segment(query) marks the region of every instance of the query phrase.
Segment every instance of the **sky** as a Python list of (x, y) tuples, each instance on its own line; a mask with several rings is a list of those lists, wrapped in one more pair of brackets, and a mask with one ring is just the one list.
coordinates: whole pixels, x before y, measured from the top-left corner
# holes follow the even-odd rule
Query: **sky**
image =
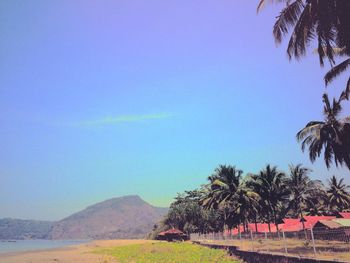
[[(272, 26), (280, 6), (268, 6), (257, 15), (256, 6), (258, 1), (234, 0), (168, 0), (103, 0), (71, 0), (35, 1), (1, 0), (0, 6), (0, 217), (49, 220), (59, 220), (96, 202), (123, 195), (137, 194), (155, 206), (168, 206), (176, 194), (200, 186), (219, 164), (235, 165), (246, 173), (256, 173), (270, 162), (286, 172), (290, 163), (302, 163), (313, 170), (311, 178), (325, 180), (332, 174), (345, 178), (350, 183), (349, 171), (345, 169), (326, 169), (322, 159), (311, 165), (306, 153), (302, 153), (294, 135), (310, 120), (322, 120), (322, 94), (326, 90), (322, 78), (328, 67), (320, 68), (316, 54), (311, 54), (299, 61), (288, 61), (284, 44), (277, 47), (272, 36)], [(326, 92), (338, 97), (346, 81), (340, 77)], [(345, 113), (350, 110), (346, 104)]]

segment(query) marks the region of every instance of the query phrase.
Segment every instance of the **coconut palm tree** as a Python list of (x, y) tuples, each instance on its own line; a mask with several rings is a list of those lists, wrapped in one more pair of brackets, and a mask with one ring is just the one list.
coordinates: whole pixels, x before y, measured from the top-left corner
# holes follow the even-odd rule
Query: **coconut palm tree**
[[(287, 51), (289, 58), (293, 57), (298, 58), (306, 54), (307, 47), (315, 40), (318, 42), (317, 52), (319, 56), (320, 64), (324, 66), (324, 58), (328, 58), (332, 67), (325, 77), (326, 84), (330, 83), (334, 78), (346, 70), (350, 65), (350, 15), (350, 1), (346, 0), (260, 0), (258, 7), (258, 11), (267, 1), (274, 2), (284, 3), (285, 5), (276, 20), (273, 29), (274, 38), (277, 43), (281, 43), (284, 37), (290, 35)], [(336, 56), (346, 57), (345, 61), (334, 67)], [(346, 98), (349, 99), (350, 89), (350, 77), (346, 87)]]
[(305, 206), (306, 201), (309, 197), (314, 189), (315, 183), (310, 179), (308, 175), (311, 171), (309, 168), (304, 167), (300, 164), (296, 165), (297, 166), (291, 165), (289, 166), (290, 174), (288, 181), (288, 187), (290, 190), (290, 201), (289, 206), (293, 211), (294, 215), (297, 216), (303, 217), (303, 210)]
[(341, 103), (342, 99), (337, 100), (333, 99), (332, 105), (326, 93), (323, 96), (324, 108), (323, 112), (324, 116), (324, 121), (311, 121), (301, 130), (297, 134), (297, 141), (302, 142), (301, 147), (303, 152), (308, 145), (309, 157), (313, 163), (321, 154), (324, 148), (324, 158), (327, 168), (329, 168), (332, 162), (335, 162), (336, 166), (345, 164), (350, 170), (350, 118), (338, 119), (342, 109)]
[[(293, 216), (297, 216), (302, 218), (307, 211), (310, 205), (324, 195), (322, 190), (323, 186), (321, 181), (317, 180), (311, 180), (308, 174), (312, 171), (311, 170), (299, 164), (295, 166), (291, 164), (289, 167), (290, 171), (290, 175), (288, 179), (288, 186), (290, 193), (288, 211), (290, 208), (293, 212)], [(303, 225), (303, 229), (305, 230), (304, 221), (302, 221)], [(313, 204), (316, 205), (316, 203)]]
[(221, 165), (215, 169), (214, 174), (208, 177), (209, 185), (206, 186), (207, 192), (206, 196), (201, 200), (201, 204), (207, 209), (221, 210), (223, 214), (223, 218), (226, 225), (231, 229), (236, 222), (234, 222), (236, 218), (233, 214), (232, 202), (236, 196), (240, 183), (243, 171), (238, 169), (234, 166), (226, 165)]
[(330, 208), (333, 212), (340, 212), (342, 211), (350, 208), (350, 186), (346, 185), (343, 178), (342, 177), (339, 181), (335, 176), (332, 176), (328, 182), (327, 194), (328, 198), (328, 204)]
[(211, 208), (216, 209), (220, 206), (223, 206), (226, 200), (230, 200), (235, 195), (239, 185), (241, 177), (242, 177), (243, 171), (238, 169), (234, 166), (226, 165), (219, 165), (219, 167), (215, 169), (214, 173), (210, 176), (208, 178), (209, 183), (206, 187), (207, 193), (203, 199), (202, 204), (207, 208)]
[(235, 215), (237, 215), (238, 219), (238, 225), (243, 222), (243, 225), (246, 229), (247, 232), (248, 230), (247, 226), (250, 219), (253, 219), (256, 227), (256, 232), (257, 230), (257, 216), (259, 205), (259, 195), (243, 184), (241, 184), (237, 191), (237, 193), (232, 203), (233, 210)]
[(202, 201), (202, 205), (207, 208), (221, 210), (224, 216), (224, 220), (227, 227), (231, 229), (235, 226), (242, 224), (246, 228), (251, 211), (255, 208), (258, 196), (248, 188), (246, 187), (242, 177), (243, 172), (234, 166), (221, 165), (215, 170), (214, 174), (208, 177), (209, 184), (206, 197)]
[(320, 63), (323, 64), (323, 60), (326, 56), (333, 64), (335, 53), (334, 48), (339, 48), (343, 49), (341, 53), (350, 56), (350, 33), (349, 29), (350, 21), (350, 2), (346, 0), (260, 0), (258, 7), (258, 11), (267, 1), (272, 2), (286, 3), (276, 20), (273, 29), (274, 36), (277, 43), (281, 43), (285, 36), (290, 34), (290, 37), (287, 52), (289, 56), (298, 58), (305, 54), (308, 46), (315, 38), (318, 42), (318, 52), (320, 59)]
[(255, 191), (260, 197), (260, 205), (262, 206), (262, 210), (265, 211), (266, 217), (267, 222), (269, 226), (269, 230), (271, 231), (270, 227), (270, 223), (273, 222), (275, 223), (277, 229), (280, 221), (284, 216), (284, 209), (285, 205), (288, 200), (289, 192), (287, 184), (287, 180), (286, 175), (282, 172), (278, 171), (276, 166), (267, 165), (267, 166), (256, 175), (251, 175), (251, 179), (247, 185)]

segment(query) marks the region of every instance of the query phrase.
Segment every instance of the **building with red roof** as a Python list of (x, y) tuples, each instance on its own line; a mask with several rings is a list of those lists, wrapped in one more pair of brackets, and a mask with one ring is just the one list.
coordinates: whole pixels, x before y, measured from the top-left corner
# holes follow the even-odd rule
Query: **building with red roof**
[[(306, 229), (310, 229), (314, 227), (317, 222), (321, 221), (330, 221), (337, 218), (334, 216), (304, 216), (303, 219), (299, 218), (287, 218), (283, 219), (283, 223), (278, 225), (278, 229), (287, 232), (297, 232), (301, 231), (305, 228)], [(268, 232), (276, 233), (277, 231), (275, 224), (271, 223), (269, 228), (268, 223), (249, 223), (248, 226), (248, 231), (251, 231), (255, 233), (270, 233)], [(230, 234), (238, 236), (239, 232), (244, 233), (244, 228), (240, 224), (239, 229), (240, 231), (238, 231), (238, 228), (235, 228), (230, 231), (228, 230), (224, 231), (224, 236), (229, 236)], [(347, 217), (349, 213), (345, 213)], [(303, 225), (304, 222), (304, 227)]]
[(173, 228), (166, 231), (161, 232), (157, 235), (157, 239), (160, 240), (165, 240), (169, 241), (178, 240), (187, 240), (188, 238), (188, 236), (184, 233), (181, 231), (177, 229)]
[(305, 227), (305, 229), (309, 229), (313, 228), (315, 224), (321, 220), (325, 221), (329, 221), (336, 218), (337, 217), (331, 216), (304, 216), (301, 220), (301, 218), (294, 219), (288, 218), (290, 219), (284, 219), (284, 224), (281, 225), (281, 229), (285, 232), (295, 232), (302, 231)]

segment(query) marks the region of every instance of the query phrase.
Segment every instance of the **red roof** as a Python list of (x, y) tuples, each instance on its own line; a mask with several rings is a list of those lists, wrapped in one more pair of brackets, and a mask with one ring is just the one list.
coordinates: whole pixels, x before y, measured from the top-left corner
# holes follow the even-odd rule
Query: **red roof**
[(346, 219), (350, 219), (350, 212), (339, 212), (340, 217)]
[[(257, 223), (257, 228), (259, 233), (269, 232), (268, 224), (266, 223)], [(255, 223), (252, 223), (248, 224), (248, 231), (256, 232), (256, 227)], [(271, 232), (277, 232), (276, 226), (272, 223), (270, 225)], [(235, 228), (231, 230), (232, 235), (236, 235), (239, 233), (238, 228)], [(245, 232), (244, 231), (244, 229), (242, 225), (240, 225), (239, 228), (241, 233)], [(224, 235), (229, 235), (231, 231), (227, 230), (224, 233)]]
[[(285, 218), (282, 224), (279, 224), (279, 229), (285, 232), (297, 232), (303, 230), (303, 224), (301, 218)], [(304, 216), (304, 223), (305, 229), (309, 229), (313, 228), (316, 223), (320, 221), (329, 221), (337, 217), (331, 216)], [(269, 232), (269, 228), (267, 223), (258, 223), (257, 226), (258, 233)], [(254, 223), (250, 223), (248, 226), (248, 231), (256, 232), (256, 227)], [(275, 224), (271, 223), (270, 226), (271, 232), (275, 233), (277, 230)], [(238, 227), (231, 230), (232, 235), (239, 235)], [(343, 218), (350, 218), (350, 212), (348, 213), (340, 213)], [(244, 232), (243, 226), (239, 225), (240, 232)], [(224, 231), (224, 235), (228, 235), (230, 234), (229, 230)]]
[(287, 219), (283, 219), (284, 223), (285, 224), (281, 224), (280, 228), (285, 232), (294, 232), (299, 231), (303, 229), (302, 223), (299, 218), (295, 219), (289, 218), (285, 218)]
[[(297, 218), (299, 219), (284, 219), (284, 224), (281, 224), (281, 229), (286, 232), (292, 232), (299, 231), (303, 230), (303, 226), (301, 218)], [(331, 220), (336, 218), (333, 216), (304, 216), (304, 223), (305, 229), (309, 229), (313, 228), (316, 223), (321, 220), (325, 221), (326, 220)]]
[[(248, 224), (248, 229), (252, 231), (252, 232), (256, 232), (256, 228), (257, 228), (257, 232), (261, 233), (268, 232), (269, 232), (269, 228), (267, 223), (258, 223), (256, 226), (255, 223), (250, 223), (252, 224)], [(276, 228), (275, 224), (271, 223), (270, 226), (271, 232), (277, 232), (277, 228)]]
[(170, 234), (178, 234), (183, 235), (185, 234), (181, 231), (177, 229), (171, 229), (160, 233), (161, 234), (162, 233), (163, 235)]

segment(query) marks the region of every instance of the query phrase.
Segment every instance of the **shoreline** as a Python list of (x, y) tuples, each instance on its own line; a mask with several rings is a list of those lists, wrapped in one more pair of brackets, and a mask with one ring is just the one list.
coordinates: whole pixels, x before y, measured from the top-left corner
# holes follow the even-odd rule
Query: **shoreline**
[[(83, 245), (81, 244), (77, 245), (73, 245), (58, 247), (51, 248), (35, 249), (31, 249), (18, 251), (4, 252), (0, 252), (0, 259), (7, 257), (14, 256), (18, 256), (22, 254), (32, 253), (49, 252), (55, 251), (58, 250), (68, 250), (75, 249), (72, 247), (76, 246)], [(85, 243), (83, 244), (86, 244), (88, 243), (92, 241), (90, 241)]]
[(89, 263), (102, 262), (107, 258), (113, 262), (117, 262), (110, 257), (104, 255), (94, 254), (93, 251), (98, 248), (107, 248), (126, 245), (147, 243), (150, 242), (156, 242), (153, 240), (149, 240), (135, 239), (133, 240), (93, 240), (89, 242), (81, 244), (62, 247), (58, 248), (46, 249), (30, 251), (12, 252), (0, 254), (0, 261), (3, 263), (25, 263), (29, 262), (34, 263), (51, 263), (49, 262), (70, 263), (72, 262), (77, 263)]
[[(89, 243), (95, 240), (90, 239), (82, 240), (63, 240), (41, 239), (37, 239), (29, 240), (31, 239), (27, 239), (23, 240), (18, 240), (10, 241), (12, 243), (13, 242), (15, 247), (16, 245), (17, 247), (17, 242), (22, 243), (19, 247), (6, 251), (7, 250), (3, 251), (0, 247), (0, 258), (6, 256), (12, 256), (25, 253), (36, 252), (42, 252), (63, 249), (73, 249), (69, 247), (72, 247)], [(49, 246), (45, 245), (41, 247), (40, 246), (40, 242), (38, 247), (36, 246), (25, 246), (23, 247), (23, 241), (45, 242), (49, 242), (54, 241)], [(8, 243), (9, 241), (3, 240), (0, 241), (1, 242)]]

